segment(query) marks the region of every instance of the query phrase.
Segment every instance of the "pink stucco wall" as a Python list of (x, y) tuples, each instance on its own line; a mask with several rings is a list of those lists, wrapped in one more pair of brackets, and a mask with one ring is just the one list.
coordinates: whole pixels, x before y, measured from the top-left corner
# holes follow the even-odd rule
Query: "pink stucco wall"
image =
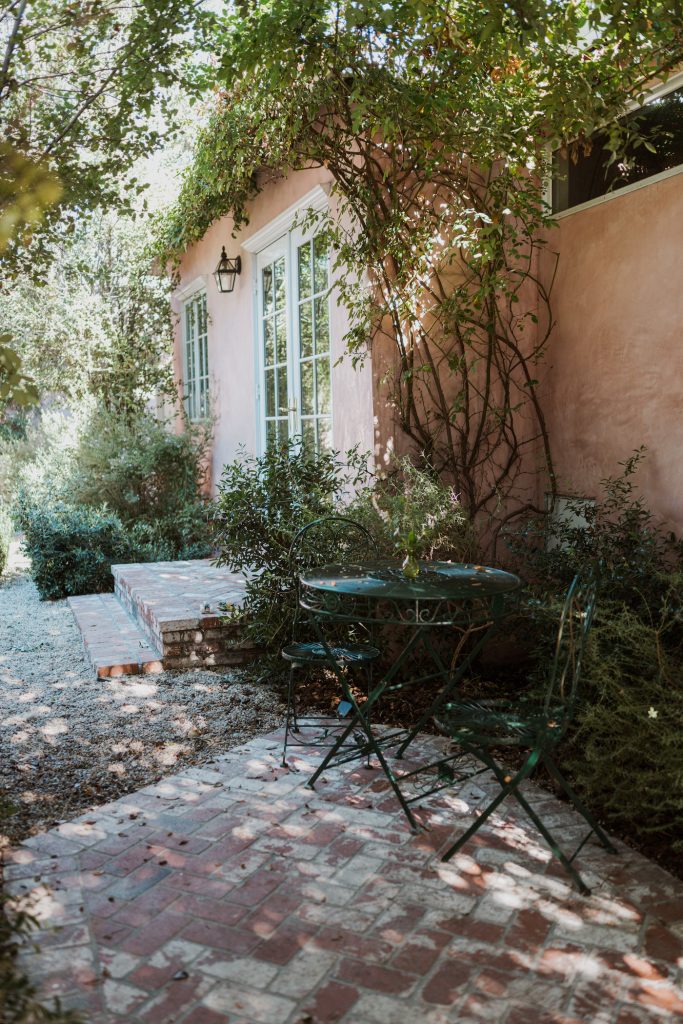
[[(549, 248), (559, 251), (558, 273), (553, 294), (554, 314), (557, 322), (548, 354), (543, 396), (562, 490), (591, 497), (599, 493), (599, 480), (618, 471), (617, 464), (643, 443), (649, 451), (637, 481), (651, 509), (677, 531), (683, 531), (683, 260), (681, 253), (683, 222), (683, 174), (677, 174), (563, 217), (549, 239)], [(543, 259), (546, 278), (553, 262), (550, 253)]]
[[(649, 451), (638, 480), (651, 508), (677, 531), (683, 531), (683, 343), (683, 260), (680, 255), (683, 220), (683, 173), (614, 196), (592, 207), (563, 216), (549, 237), (547, 254), (541, 257), (540, 275), (549, 280), (559, 251), (559, 264), (552, 296), (555, 327), (546, 358), (542, 395), (561, 491), (588, 496), (598, 495), (600, 479), (618, 472), (618, 464), (642, 443)], [(253, 301), (254, 259), (240, 244), (316, 186), (330, 180), (325, 170), (309, 170), (269, 184), (251, 205), (249, 225), (233, 240), (229, 217), (216, 222), (199, 243), (186, 253), (181, 266), (181, 287), (201, 278), (206, 284), (209, 318), (209, 362), (213, 380), (216, 427), (212, 466), (213, 484), (240, 444), (254, 452), (256, 444), (255, 318)], [(381, 462), (387, 448), (403, 449), (380, 377), (391, 355), (378, 346), (362, 370), (354, 370), (348, 359), (333, 370), (333, 444), (341, 451), (356, 443), (375, 451)], [(242, 254), (243, 270), (231, 295), (220, 295), (211, 276), (224, 243), (230, 255)], [(346, 318), (332, 297), (330, 306), (333, 362), (342, 355)], [(182, 377), (179, 332), (176, 341), (176, 371)]]
[[(184, 287), (200, 281), (206, 288), (209, 323), (208, 334), (208, 357), (212, 383), (212, 402), (216, 422), (211, 474), (214, 486), (220, 477), (222, 466), (234, 458), (240, 444), (252, 453), (256, 450), (257, 432), (254, 287), (255, 283), (255, 257), (241, 247), (242, 243), (299, 200), (318, 184), (325, 184), (331, 177), (326, 171), (317, 169), (297, 173), (268, 184), (249, 206), (250, 221), (236, 239), (232, 238), (232, 219), (226, 216), (214, 223), (201, 241), (187, 250), (180, 267), (180, 283), (173, 302), (175, 312), (180, 313)], [(333, 289), (330, 300), (330, 324), (333, 368), (332, 375), (333, 442), (335, 449), (343, 451), (358, 443), (365, 450), (373, 449), (372, 384), (370, 365), (355, 371), (348, 360), (333, 366), (344, 351), (343, 338), (347, 328), (346, 313), (337, 305)], [(229, 256), (242, 255), (242, 271), (231, 294), (219, 294), (212, 277), (223, 244)], [(183, 377), (181, 330), (179, 322), (176, 327), (174, 364), (177, 380)], [(330, 205), (334, 216), (333, 199)]]

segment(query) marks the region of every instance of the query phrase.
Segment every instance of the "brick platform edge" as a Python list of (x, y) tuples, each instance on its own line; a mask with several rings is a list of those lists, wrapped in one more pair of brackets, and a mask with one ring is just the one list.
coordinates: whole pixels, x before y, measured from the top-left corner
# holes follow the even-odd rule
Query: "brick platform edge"
[(243, 599), (245, 582), (242, 576), (214, 566), (207, 559), (186, 561), (124, 564), (111, 566), (115, 584), (115, 594), (91, 595), (68, 599), (84, 641), (86, 651), (99, 677), (176, 669), (225, 667), (242, 664), (257, 653), (252, 644), (240, 642), (241, 626), (227, 621), (219, 606), (228, 605), (239, 606)]
[[(59, 995), (67, 1007), (80, 1010), (88, 1024), (460, 1024), (649, 1024), (683, 1019), (683, 884), (621, 843), (616, 857), (589, 842), (577, 862), (593, 893), (580, 897), (515, 803), (504, 803), (471, 843), (447, 865), (439, 858), (494, 790), (489, 776), (427, 800), (420, 813), (428, 831), (412, 836), (380, 772), (355, 765), (327, 772), (314, 793), (304, 785), (319, 756), (309, 749), (291, 761), (291, 771), (279, 767), (282, 736), (270, 735), (147, 787), (35, 837), (4, 857), (7, 891), (30, 907), (42, 924), (36, 953), (28, 943), (20, 962), (45, 997)], [(525, 796), (568, 844), (583, 828), (573, 810), (532, 785), (525, 786)], [(439, 747), (440, 740), (421, 736), (417, 748), (422, 758)]]

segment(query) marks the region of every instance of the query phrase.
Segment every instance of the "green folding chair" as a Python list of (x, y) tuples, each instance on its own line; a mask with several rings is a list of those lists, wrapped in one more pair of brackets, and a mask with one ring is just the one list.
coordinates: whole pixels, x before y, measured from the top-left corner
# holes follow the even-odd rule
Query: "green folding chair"
[[(445, 854), (443, 861), (449, 861), (486, 822), (508, 796), (513, 796), (534, 823), (552, 851), (584, 894), (590, 891), (572, 863), (593, 833), (605, 849), (612, 853), (617, 851), (559, 770), (554, 757), (555, 749), (566, 733), (574, 713), (583, 652), (594, 614), (596, 598), (596, 582), (592, 575), (584, 578), (577, 576), (570, 585), (561, 616), (554, 658), (544, 699), (523, 698), (514, 703), (504, 700), (470, 701), (450, 701), (440, 713), (437, 726), (467, 754), (472, 755), (492, 771), (500, 785), (500, 791), (472, 825)], [(542, 763), (591, 828), (571, 855), (565, 854), (552, 834), (520, 790), (520, 786)], [(521, 767), (513, 773), (500, 768), (491, 751), (503, 747), (527, 749), (528, 753)]]
[[(338, 668), (345, 670), (357, 668), (365, 671), (367, 689), (371, 688), (372, 664), (380, 655), (379, 649), (369, 642), (367, 635), (357, 639), (345, 634), (329, 638), (329, 649), (319, 640), (311, 639), (310, 628), (297, 603), (292, 641), (282, 649), (281, 655), (290, 665), (287, 698), (287, 709), (282, 761), (284, 767), (288, 747), (298, 745), (327, 748), (338, 735), (344, 719), (352, 709), (352, 705), (340, 696), (333, 715), (300, 715), (298, 695), (301, 670), (328, 668), (330, 651)], [(292, 542), (289, 554), (291, 571), (296, 583), (298, 597), (298, 578), (305, 570), (328, 564), (368, 563), (378, 557), (375, 539), (362, 524), (343, 516), (331, 516), (315, 520), (299, 530)], [(357, 747), (355, 740), (351, 738), (352, 749)]]

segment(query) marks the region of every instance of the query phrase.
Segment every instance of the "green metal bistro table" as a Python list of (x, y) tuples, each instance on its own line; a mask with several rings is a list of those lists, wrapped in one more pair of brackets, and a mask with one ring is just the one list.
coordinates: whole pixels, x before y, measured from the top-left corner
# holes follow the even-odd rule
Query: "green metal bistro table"
[[(388, 764), (384, 751), (396, 748), (394, 755), (400, 759), (423, 727), (450, 697), (461, 678), (516, 600), (522, 581), (511, 573), (481, 565), (435, 561), (420, 562), (417, 576), (406, 576), (399, 562), (379, 561), (366, 564), (329, 565), (308, 571), (301, 576), (300, 602), (326, 651), (329, 666), (340, 681), (347, 706), (354, 713), (307, 784), (312, 788), (326, 768), (371, 755), (377, 758), (413, 830), (419, 829), (410, 807), (411, 800), (402, 793), (398, 779)], [(326, 628), (338, 623), (361, 624), (372, 631), (385, 626), (405, 629), (407, 637), (391, 666), (371, 688), (365, 701), (358, 702), (326, 639)], [(434, 699), (412, 729), (376, 735), (371, 723), (372, 707), (386, 694), (436, 683)], [(445, 661), (435, 635), (448, 630), (454, 637), (453, 655)], [(425, 671), (417, 676), (405, 672), (410, 659), (421, 648), (426, 657)]]

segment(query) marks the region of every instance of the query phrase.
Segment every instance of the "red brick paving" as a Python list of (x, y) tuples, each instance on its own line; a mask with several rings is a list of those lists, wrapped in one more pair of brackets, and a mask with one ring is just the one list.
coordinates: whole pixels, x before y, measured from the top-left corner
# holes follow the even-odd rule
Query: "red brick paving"
[[(372, 804), (378, 773), (335, 769), (314, 794), (303, 786), (317, 755), (304, 751), (296, 773), (278, 772), (279, 737), (262, 737), (201, 769), (191, 769), (34, 838), (7, 856), (6, 879), (12, 895), (31, 904), (43, 926), (38, 953), (26, 951), (24, 966), (45, 995), (59, 994), (65, 1005), (80, 1009), (87, 1024), (470, 1024), (636, 1024), (683, 1019), (683, 884), (624, 846), (616, 858), (589, 843), (578, 864), (594, 889), (590, 897), (581, 897), (552, 862), (539, 836), (508, 806), (447, 866), (438, 857), (492, 786), (485, 776), (422, 808), (430, 833), (412, 836), (396, 806)], [(575, 828), (574, 812), (529, 786), (529, 798), (555, 817), (562, 833)]]

